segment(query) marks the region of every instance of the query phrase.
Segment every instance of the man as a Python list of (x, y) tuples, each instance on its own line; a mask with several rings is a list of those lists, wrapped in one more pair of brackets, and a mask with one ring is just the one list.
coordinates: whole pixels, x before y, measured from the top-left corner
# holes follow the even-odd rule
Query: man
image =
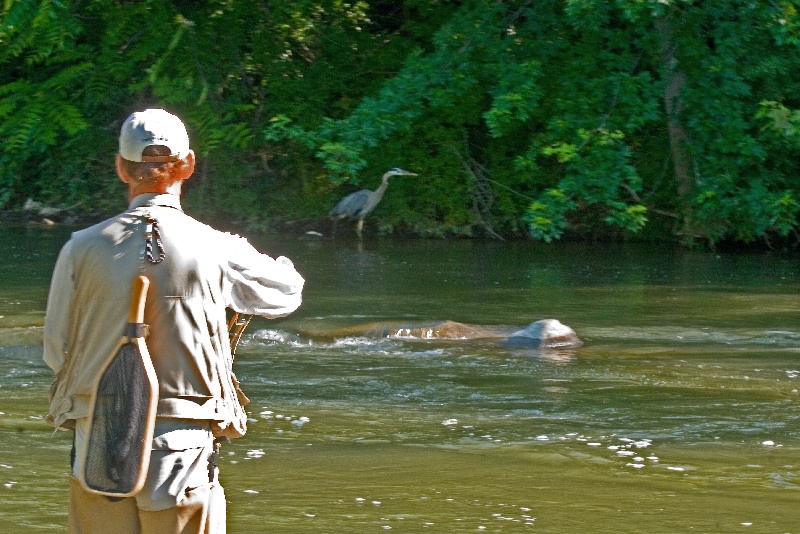
[[(121, 128), (116, 165), (118, 177), (129, 186), (129, 210), (73, 235), (61, 251), (54, 270), (47, 307), (44, 334), (44, 360), (57, 374), (50, 391), (49, 423), (60, 429), (74, 429), (73, 472), (70, 483), (69, 531), (75, 533), (216, 533), (225, 531), (225, 499), (216, 468), (215, 440), (242, 436), (246, 430), (245, 401), (233, 372), (225, 309), (275, 318), (289, 314), (300, 305), (304, 281), (287, 258), (273, 259), (256, 251), (245, 239), (212, 229), (183, 213), (180, 203), (181, 184), (192, 175), (196, 161), (184, 126), (176, 116), (157, 108), (131, 114)], [(158, 381), (159, 396), (150, 462), (143, 488), (133, 497), (113, 498), (88, 491), (78, 479), (80, 459), (93, 452), (88, 446), (90, 404), (101, 367), (127, 328), (132, 281), (143, 273), (150, 281), (144, 315), (150, 331), (146, 341)]]

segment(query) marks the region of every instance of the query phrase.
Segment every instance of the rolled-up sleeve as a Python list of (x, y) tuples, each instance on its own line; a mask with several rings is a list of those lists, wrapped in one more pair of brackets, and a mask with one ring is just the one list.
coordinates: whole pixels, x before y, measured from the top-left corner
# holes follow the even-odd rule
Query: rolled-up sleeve
[(44, 351), (43, 360), (56, 374), (63, 366), (67, 356), (69, 315), (74, 292), (73, 279), (73, 270), (71, 258), (71, 240), (61, 250), (53, 272), (47, 303), (43, 337)]
[(282, 317), (296, 310), (301, 305), (304, 280), (289, 259), (281, 256), (275, 259), (259, 252), (243, 238), (232, 236), (233, 240), (232, 254), (228, 258), (225, 275), (228, 288), (228, 306), (241, 313), (254, 314), (271, 318)]

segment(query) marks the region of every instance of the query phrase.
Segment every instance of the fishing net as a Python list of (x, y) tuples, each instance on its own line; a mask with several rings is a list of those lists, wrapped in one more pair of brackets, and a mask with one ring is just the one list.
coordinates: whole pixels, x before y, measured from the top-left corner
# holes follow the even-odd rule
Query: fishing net
[(139, 348), (135, 343), (125, 343), (121, 347), (101, 378), (97, 391), (84, 468), (84, 481), (89, 489), (108, 494), (129, 494), (136, 489), (143, 463), (148, 461), (149, 447), (143, 447), (144, 440), (148, 438), (148, 417), (151, 400), (151, 388)]

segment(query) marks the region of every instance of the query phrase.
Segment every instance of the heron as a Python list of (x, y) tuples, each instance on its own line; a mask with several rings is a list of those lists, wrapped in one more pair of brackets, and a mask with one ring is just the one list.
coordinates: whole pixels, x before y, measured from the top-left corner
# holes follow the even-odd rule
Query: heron
[(381, 200), (388, 186), (389, 177), (402, 175), (407, 176), (418, 176), (415, 173), (398, 168), (393, 168), (382, 176), (382, 183), (375, 191), (364, 189), (348, 195), (339, 201), (329, 212), (329, 216), (334, 217), (334, 225), (340, 219), (349, 217), (358, 219), (356, 230), (359, 239), (361, 239), (364, 220), (366, 216), (374, 210)]

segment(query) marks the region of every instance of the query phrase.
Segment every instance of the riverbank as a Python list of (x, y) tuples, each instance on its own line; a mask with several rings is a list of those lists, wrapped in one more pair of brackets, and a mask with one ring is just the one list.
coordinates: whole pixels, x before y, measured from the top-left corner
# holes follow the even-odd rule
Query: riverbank
[[(551, 244), (580, 243), (618, 244), (625, 243), (650, 243), (657, 247), (672, 246), (681, 249), (712, 250), (722, 252), (759, 252), (770, 251), (795, 254), (800, 246), (800, 234), (748, 242), (727, 240), (711, 244), (701, 240), (692, 241), (671, 234), (667, 228), (654, 229), (637, 235), (624, 234), (610, 227), (607, 231), (589, 230), (585, 228), (565, 232), (562, 238)], [(282, 217), (256, 218), (217, 217), (200, 213), (197, 218), (218, 229), (245, 235), (293, 236), (308, 240), (336, 238), (345, 241), (355, 239), (355, 221), (339, 221), (336, 229), (331, 218), (286, 218)], [(63, 226), (82, 228), (98, 223), (115, 214), (111, 212), (87, 212), (76, 207), (58, 208), (27, 202), (21, 209), (0, 210), (0, 225)], [(365, 227), (365, 238), (459, 240), (463, 239), (513, 242), (528, 241), (535, 243), (542, 243), (526, 235), (511, 235), (499, 237), (480, 233), (470, 236), (443, 233), (434, 235), (422, 234), (406, 227), (395, 227), (391, 234), (381, 235), (368, 218)]]

